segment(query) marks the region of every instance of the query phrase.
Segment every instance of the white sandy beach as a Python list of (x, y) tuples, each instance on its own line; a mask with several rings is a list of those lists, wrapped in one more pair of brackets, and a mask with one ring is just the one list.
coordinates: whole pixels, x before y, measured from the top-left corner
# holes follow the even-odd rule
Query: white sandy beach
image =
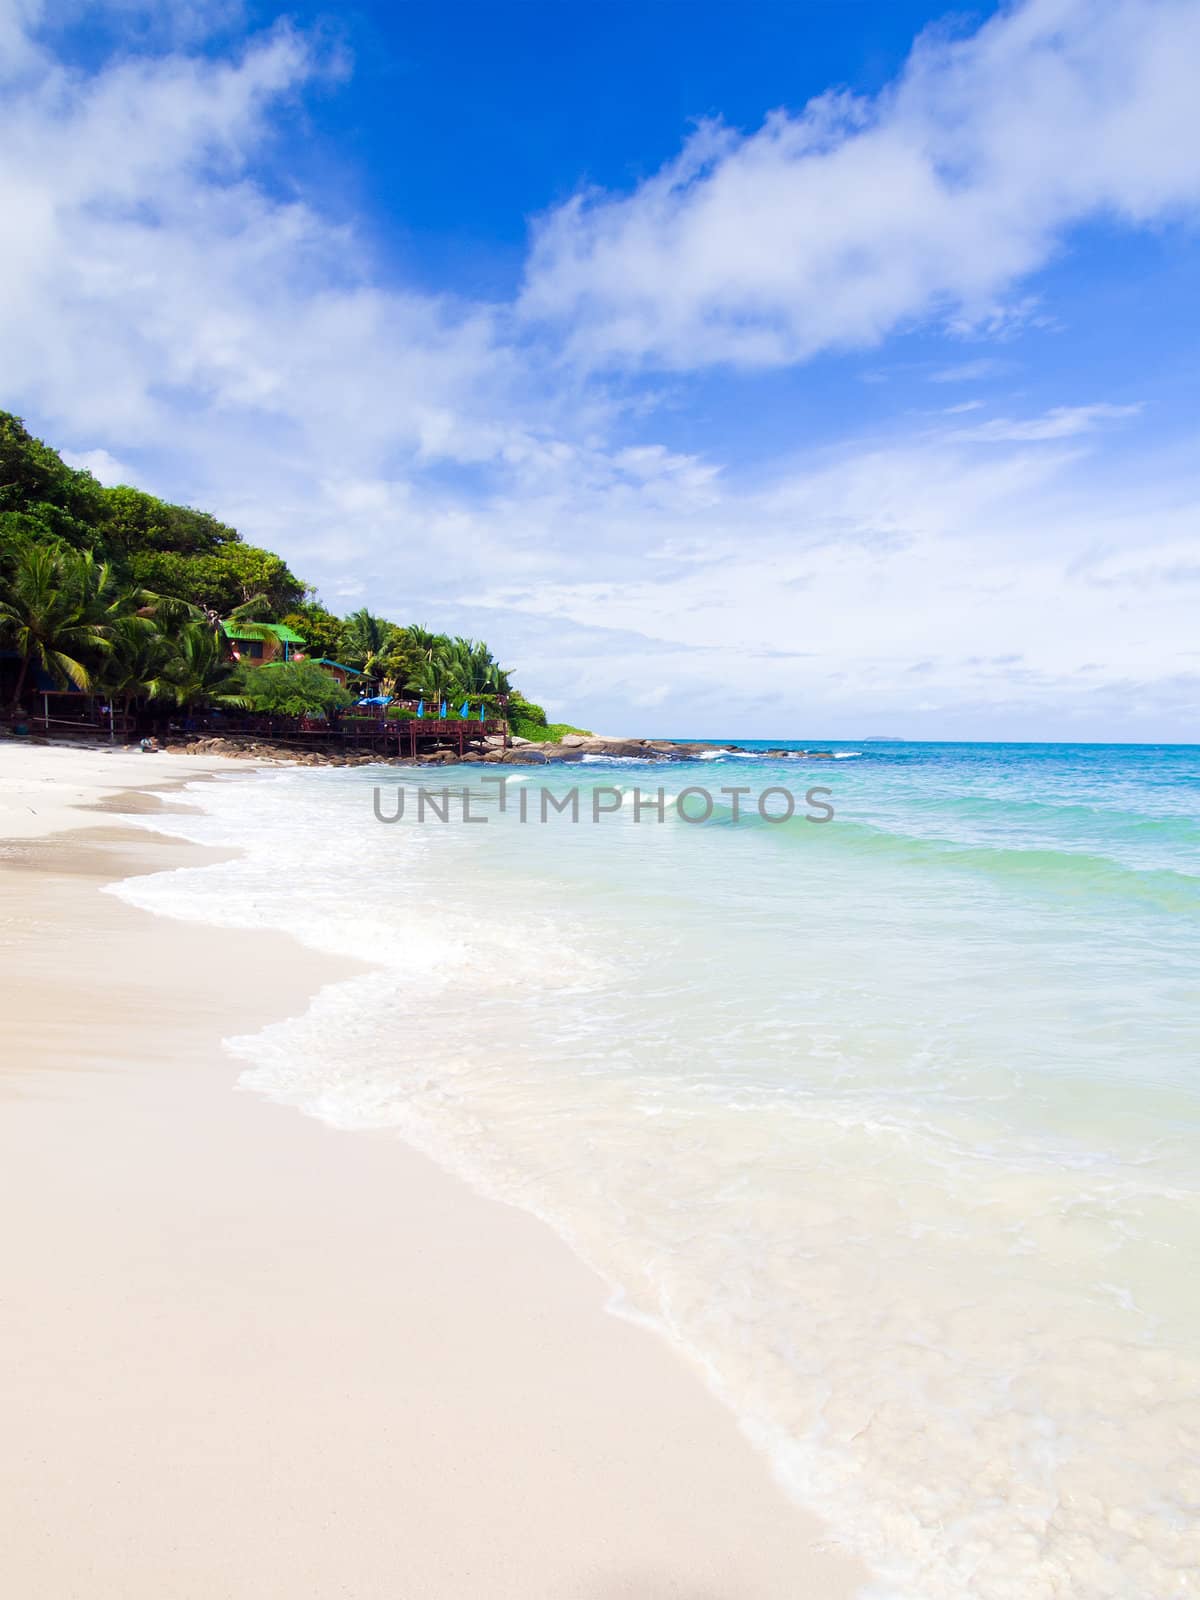
[(342, 1133), (234, 1087), (237, 1070), (219, 1040), (299, 1011), (318, 986), (349, 972), (275, 931), (232, 932), (158, 919), (99, 891), (114, 879), (204, 859), (199, 848), (121, 823), (120, 812), (157, 806), (134, 786), (163, 788), (222, 766), (213, 760), (5, 744), (0, 746), (0, 918), (6, 996), (0, 1126), (4, 1261), (0, 1349), (0, 1590), (21, 1600), (296, 1600), (303, 1596), (590, 1600), (817, 1600), (853, 1594), (864, 1575), (774, 1484), (767, 1466), (696, 1374), (657, 1337), (604, 1312), (604, 1285), (537, 1220), (480, 1197), (387, 1134)]

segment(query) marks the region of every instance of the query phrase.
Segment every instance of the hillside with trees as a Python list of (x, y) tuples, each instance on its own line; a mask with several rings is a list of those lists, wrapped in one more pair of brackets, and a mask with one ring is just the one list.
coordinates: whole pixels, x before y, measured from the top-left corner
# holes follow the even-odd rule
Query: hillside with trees
[[(468, 699), (506, 717), (514, 734), (547, 739), (567, 725), (548, 725), (545, 713), (518, 693), (486, 644), (374, 615), (365, 608), (338, 618), (277, 554), (253, 545), (209, 513), (172, 504), (131, 486), (104, 487), (88, 471), (73, 468), (10, 413), (0, 412), (0, 649), (4, 654), (7, 711), (15, 715), (38, 678), (104, 696), (116, 705), (148, 704), (185, 710), (242, 709), (290, 715), (325, 714), (349, 703), (350, 696), (312, 663), (325, 658), (361, 674), (374, 693), (455, 703)], [(222, 622), (232, 622), (245, 632), (281, 623), (303, 637), (307, 660), (247, 668), (235, 661)]]

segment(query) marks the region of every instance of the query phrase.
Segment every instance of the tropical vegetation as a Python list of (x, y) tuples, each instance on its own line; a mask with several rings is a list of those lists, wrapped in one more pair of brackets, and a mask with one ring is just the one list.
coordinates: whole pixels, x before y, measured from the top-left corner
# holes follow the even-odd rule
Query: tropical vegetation
[[(183, 710), (250, 710), (279, 715), (325, 715), (348, 706), (351, 697), (317, 662), (324, 659), (350, 669), (377, 694), (424, 699), (432, 709), (468, 702), (493, 716), (507, 715), (514, 732), (530, 738), (551, 738), (567, 724), (550, 725), (543, 710), (522, 698), (485, 643), (387, 619), (363, 608), (338, 618), (277, 554), (245, 542), (237, 531), (205, 512), (163, 501), (132, 486), (104, 487), (88, 471), (73, 468), (10, 413), (0, 412), (0, 650), (8, 659), (8, 709), (14, 713), (28, 700), (39, 675), (61, 687), (96, 693), (126, 711), (136, 703)], [(222, 623), (235, 624), (242, 640), (281, 622), (304, 638), (306, 660), (239, 666)]]
[(275, 715), (294, 716), (323, 716), (349, 707), (353, 698), (337, 681), (312, 660), (275, 661), (247, 671), (243, 680), (255, 711)]
[(567, 723), (550, 723), (543, 707), (525, 699), (519, 692), (514, 692), (509, 698), (507, 706), (507, 717), (511, 732), (517, 736), (539, 742), (560, 741), (565, 735), (587, 732)]

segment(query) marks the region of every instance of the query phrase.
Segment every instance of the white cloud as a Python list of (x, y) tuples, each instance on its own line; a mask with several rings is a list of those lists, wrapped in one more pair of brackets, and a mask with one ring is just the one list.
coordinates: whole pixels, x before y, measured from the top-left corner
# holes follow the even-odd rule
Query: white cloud
[[(1200, 575), (1200, 484), (1119, 491), (1073, 472), (1074, 457), (1039, 442), (978, 450), (952, 433), (897, 445), (845, 447), (831, 460), (796, 463), (777, 482), (749, 492), (729, 493), (673, 528), (651, 515), (624, 529), (632, 553), (640, 541), (647, 556), (678, 540), (681, 557), (666, 570), (633, 556), (598, 579), (586, 558), (541, 582), (495, 584), (482, 598), (513, 637), (530, 621), (530, 665), (563, 687), (579, 715), (600, 721), (615, 698), (635, 705), (647, 682), (673, 684), (655, 728), (684, 732), (755, 730), (768, 735), (878, 731), (881, 724), (908, 734), (1026, 729), (1063, 737), (1129, 736), (1138, 727), (1183, 730), (1198, 684), (1182, 675), (1195, 601), (1181, 581)], [(605, 505), (575, 505), (563, 542), (582, 551), (604, 535)]]
[(918, 41), (902, 77), (874, 100), (827, 92), (794, 115), (777, 110), (750, 136), (711, 122), (694, 133), (678, 158), (625, 197), (585, 192), (541, 221), (522, 299), (527, 317), (559, 327), (574, 359), (599, 365), (638, 362), (686, 371), (715, 361), (755, 366), (799, 361), (823, 349), (873, 345), (892, 330), (929, 317), (990, 329), (1030, 312), (1028, 301), (1006, 302), (1012, 290), (1047, 261), (1071, 226), (1096, 216), (1136, 224), (1193, 213), (1200, 199), (1200, 101), (1194, 92), (1194, 65), (1200, 58), (1200, 9), (1193, 0), (1030, 0), (962, 39), (935, 29)]
[[(381, 272), (351, 225), (254, 182), (255, 163), (285, 107), (331, 68), (309, 38), (285, 26), (249, 39), (236, 52), (128, 51), (89, 75), (64, 69), (3, 0), (0, 20), (21, 46), (21, 70), (0, 96), (0, 206), (19, 219), (0, 258), (0, 363), (10, 404), (107, 482), (116, 476), (211, 509), (256, 541), (278, 549), (340, 609), (359, 604), (488, 637), (534, 695), (553, 694), (552, 710), (613, 731), (816, 733), (1003, 729), (1101, 734), (1189, 726), (1188, 685), (1179, 668), (1194, 640), (1194, 611), (1182, 599), (1200, 522), (1194, 451), (1140, 474), (1136, 495), (1099, 474), (1098, 439), (1135, 409), (1097, 401), (981, 424), (907, 417), (903, 429), (754, 469), (654, 437), (657, 395), (639, 384), (563, 379), (558, 335), (531, 336), (513, 309), (418, 292)], [(963, 173), (933, 172), (940, 205), (906, 223), (904, 194), (883, 211), (889, 238), (935, 264), (957, 249), (959, 188), (981, 216), (1009, 183), (1022, 204), (1029, 158), (984, 174), (980, 75), (1043, 106), (1035, 65), (1087, 78), (1092, 111), (1153, 76), (1143, 60), (1170, 6), (1096, 7), (1097, 39), (1078, 42), (1078, 8), (1064, 4), (1060, 44), (1023, 42), (1024, 12), (1004, 17), (985, 44), (927, 46), (901, 87), (873, 109), (836, 104), (746, 141), (712, 129), (683, 158), (699, 165), (680, 190), (641, 191), (626, 208), (575, 207), (581, 228), (606, 215), (620, 242), (644, 221), (645, 264), (662, 263), (662, 239), (684, 231), (699, 253), (675, 284), (680, 317), (663, 310), (664, 340), (695, 336), (697, 361), (726, 346), (745, 356), (745, 297), (758, 308), (763, 360), (804, 350), (796, 330), (818, 324), (782, 254), (766, 270), (756, 208), (796, 169), (823, 187), (822, 227), (835, 276), (847, 237), (875, 240), (875, 149), (920, 122), (910, 104), (927, 105), (931, 128), (953, 121), (942, 102), (960, 85)], [(925, 277), (885, 259), (877, 296), (867, 252), (828, 306), (832, 329), (847, 306), (909, 303)], [(714, 280), (706, 218), (728, 234), (735, 189), (746, 201), (742, 242)], [(1129, 61), (1111, 60), (1117, 8), (1146, 25)], [(610, 307), (580, 306), (581, 333), (604, 351)], [(653, 328), (660, 282), (633, 274)], [(996, 375), (991, 356), (958, 365), (963, 380)], [(531, 282), (547, 269), (544, 236)]]
[(1010, 364), (998, 358), (986, 357), (951, 365), (929, 374), (929, 381), (937, 383), (948, 383), (980, 381), (1003, 373), (1010, 370)]
[[(966, 441), (1006, 443), (1060, 440), (1092, 432), (1105, 423), (1121, 421), (1138, 415), (1142, 408), (1139, 404), (1094, 403), (1089, 405), (1055, 407), (1040, 416), (1024, 419), (998, 418), (958, 432), (957, 437)], [(968, 407), (950, 408), (957, 411)]]
[(90, 472), (99, 482), (107, 486), (131, 483), (133, 475), (130, 469), (117, 460), (111, 453), (103, 449), (95, 449), (88, 451), (78, 452), (62, 451), (63, 458), (70, 466)]
[(186, 455), (196, 422), (180, 434), (180, 416), (203, 417), (206, 440), (227, 428), (234, 453), (248, 424), (262, 445), (308, 460), (321, 453), (350, 470), (398, 448), (425, 459), (489, 460), (522, 432), (510, 388), (525, 379), (496, 338), (495, 314), (485, 307), (378, 286), (360, 241), (298, 200), (272, 197), (246, 175), (249, 162), (269, 139), (275, 111), (329, 68), (307, 37), (281, 24), (227, 58), (167, 52), (120, 57), (92, 77), (68, 72), (46, 57), (5, 96), (0, 154), (0, 207), (20, 221), (0, 258), (0, 332), (7, 388), (73, 438), (111, 441), (124, 449), (172, 446)]

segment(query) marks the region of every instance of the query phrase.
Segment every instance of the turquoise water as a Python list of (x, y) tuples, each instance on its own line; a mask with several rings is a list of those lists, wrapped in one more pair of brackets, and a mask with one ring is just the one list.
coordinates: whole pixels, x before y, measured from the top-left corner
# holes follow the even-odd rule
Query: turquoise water
[[(278, 923), (317, 947), (371, 957), (378, 970), (323, 992), (306, 1015), (233, 1046), (247, 1062), (243, 1083), (346, 1127), (391, 1126), (473, 1181), (544, 1216), (607, 1278), (616, 1310), (652, 1324), (686, 1353), (771, 1458), (782, 1480), (879, 1574), (874, 1593), (915, 1600), (1186, 1595), (1196, 1581), (1200, 1459), (1200, 749), (871, 744), (826, 746), (843, 759), (812, 761), (735, 757), (667, 767), (607, 762), (513, 773), (505, 813), (480, 768), (297, 770), (194, 788), (205, 815), (169, 819), (177, 832), (246, 850), (230, 864), (136, 880), (120, 892), (159, 911), (227, 923)], [(515, 796), (553, 790), (625, 794), (599, 821), (520, 822)], [(786, 787), (800, 797), (791, 821), (733, 820), (723, 786)], [(415, 820), (415, 790), (467, 783), (483, 826)], [(700, 784), (715, 794), (710, 823), (681, 822), (671, 797)], [(633, 786), (665, 791), (664, 820), (633, 820)], [(833, 821), (806, 822), (803, 793), (815, 784), (832, 790)], [(375, 821), (373, 789), (390, 815), (398, 782), (408, 793), (402, 822)]]

